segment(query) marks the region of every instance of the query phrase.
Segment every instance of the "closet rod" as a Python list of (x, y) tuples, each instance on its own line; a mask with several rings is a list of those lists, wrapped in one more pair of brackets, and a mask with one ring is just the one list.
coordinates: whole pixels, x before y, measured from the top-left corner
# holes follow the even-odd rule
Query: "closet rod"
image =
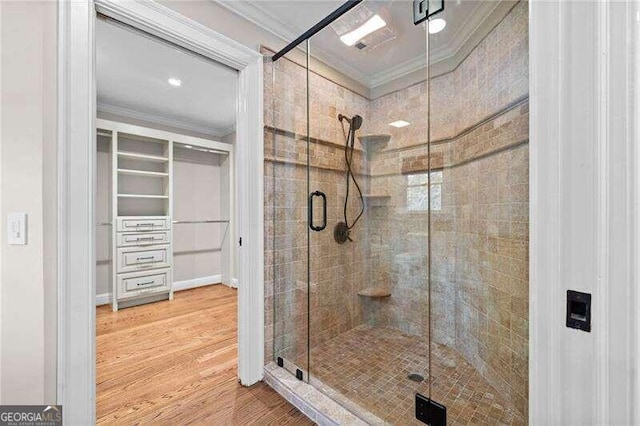
[(174, 221), (171, 223), (176, 224), (192, 224), (213, 223), (229, 223), (229, 220), (196, 220), (192, 221)]

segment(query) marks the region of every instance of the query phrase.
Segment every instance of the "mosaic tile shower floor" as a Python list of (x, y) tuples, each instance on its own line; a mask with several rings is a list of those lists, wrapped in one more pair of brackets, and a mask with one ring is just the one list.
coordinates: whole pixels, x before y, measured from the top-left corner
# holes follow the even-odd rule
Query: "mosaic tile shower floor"
[[(422, 424), (414, 418), (414, 396), (416, 391), (428, 396), (428, 382), (417, 383), (408, 379), (408, 374), (417, 373), (428, 378), (429, 349), (427, 340), (415, 336), (407, 335), (396, 329), (359, 326), (311, 351), (312, 376), (350, 401), (391, 424)], [(434, 399), (447, 407), (448, 425), (495, 425), (499, 424), (526, 425), (526, 419), (514, 408), (507, 406), (506, 402), (480, 374), (454, 350), (444, 345), (432, 343), (432, 365), (433, 371), (432, 394)]]

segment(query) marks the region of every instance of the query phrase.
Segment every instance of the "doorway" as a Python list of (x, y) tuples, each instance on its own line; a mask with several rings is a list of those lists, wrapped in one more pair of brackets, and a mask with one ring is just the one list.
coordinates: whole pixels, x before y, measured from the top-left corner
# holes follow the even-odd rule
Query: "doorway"
[(237, 377), (237, 275), (234, 268), (236, 257), (234, 207), (234, 153), (238, 72), (233, 69), (100, 15), (96, 19), (96, 77), (97, 109), (96, 136), (96, 217), (96, 414), (98, 423), (135, 422), (160, 418), (176, 420), (176, 401), (203, 399), (203, 393)]
[[(96, 343), (96, 254), (95, 250), (97, 214), (93, 201), (97, 195), (94, 186), (97, 155), (96, 132), (99, 122), (96, 116), (96, 76), (94, 43), (96, 32), (96, 12), (190, 51), (238, 71), (237, 113), (235, 150), (236, 158), (235, 176), (238, 212), (236, 216), (238, 235), (244, 236), (242, 250), (233, 242), (242, 268), (238, 270), (238, 363), (237, 377), (242, 385), (250, 386), (262, 378), (263, 352), (255, 349), (255, 342), (261, 341), (264, 330), (262, 312), (262, 179), (254, 171), (262, 169), (262, 55), (155, 3), (110, 2), (101, 0), (87, 3), (61, 3), (59, 14), (60, 112), (59, 117), (59, 218), (59, 302), (58, 403), (65, 405), (65, 414), (70, 423), (95, 423)], [(148, 197), (158, 205), (169, 198)], [(170, 196), (152, 191), (149, 195)], [(172, 128), (163, 131), (174, 133)], [(252, 351), (242, 349), (252, 347)]]

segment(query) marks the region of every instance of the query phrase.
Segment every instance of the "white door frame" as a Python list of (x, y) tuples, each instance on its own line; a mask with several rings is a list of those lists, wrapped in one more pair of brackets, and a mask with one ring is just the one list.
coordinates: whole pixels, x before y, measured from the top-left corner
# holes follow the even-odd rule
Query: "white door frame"
[(238, 260), (239, 295), (238, 302), (239, 377), (242, 385), (250, 385), (262, 379), (264, 359), (263, 144), (263, 63), (261, 54), (179, 14), (168, 8), (151, 1), (76, 0), (59, 2), (58, 27), (58, 287), (58, 403), (64, 405), (66, 424), (95, 424), (95, 214), (94, 209), (95, 191), (96, 138), (95, 131), (96, 109), (94, 30), (96, 11), (229, 66), (239, 71), (239, 91), (237, 117), (236, 172), (238, 234), (243, 241)]
[[(640, 6), (637, 2), (599, 1), (530, 1), (530, 280), (529, 423), (533, 425), (607, 425), (640, 424), (640, 385), (639, 362), (640, 346), (640, 292), (637, 287), (640, 274), (640, 153), (639, 145), (640, 75)], [(590, 334), (565, 327), (566, 291), (570, 289), (592, 294), (592, 326)]]

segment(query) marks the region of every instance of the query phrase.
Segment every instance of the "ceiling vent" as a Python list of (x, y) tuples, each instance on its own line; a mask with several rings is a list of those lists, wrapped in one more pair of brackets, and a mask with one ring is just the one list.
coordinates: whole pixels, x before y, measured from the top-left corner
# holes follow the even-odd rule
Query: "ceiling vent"
[[(338, 37), (348, 33), (361, 26), (376, 14), (367, 7), (364, 3), (353, 8), (353, 9), (329, 25), (334, 30)], [(396, 39), (396, 34), (390, 27), (390, 23), (386, 18), (387, 26), (367, 35), (353, 45), (360, 50), (371, 50), (384, 43)], [(378, 12), (386, 16), (383, 11)]]

